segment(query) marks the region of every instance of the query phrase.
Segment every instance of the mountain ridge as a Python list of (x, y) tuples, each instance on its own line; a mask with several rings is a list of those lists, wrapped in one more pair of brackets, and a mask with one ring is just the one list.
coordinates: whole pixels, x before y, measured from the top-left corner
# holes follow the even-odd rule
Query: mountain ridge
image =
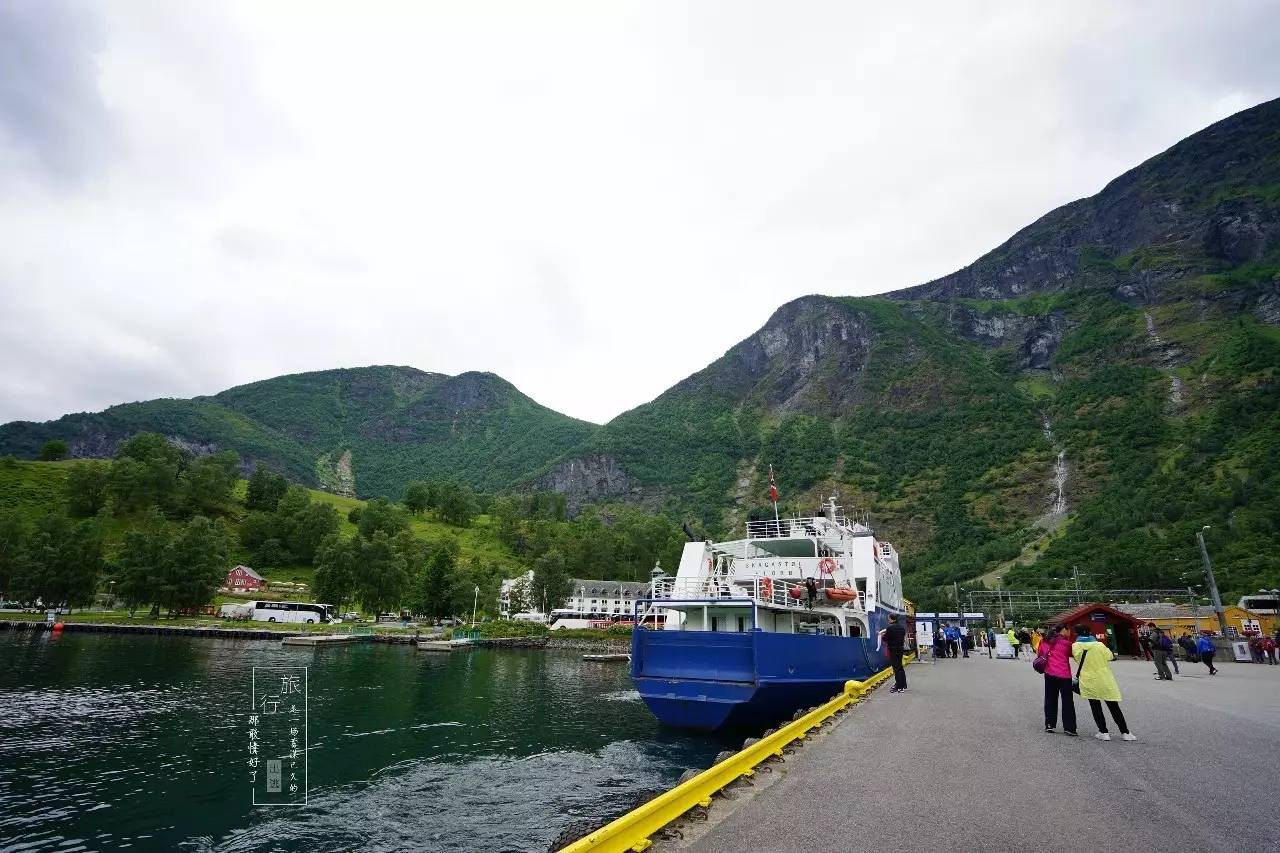
[(378, 365), (291, 374), (239, 385), (213, 395), (122, 404), (97, 413), (76, 414), (40, 424), (21, 421), (0, 425), (0, 451), (34, 457), (43, 442), (55, 437), (68, 441), (72, 456), (107, 457), (133, 433), (153, 430), (196, 453), (237, 450), (246, 469), (260, 462), (307, 485), (331, 485), (349, 479), (338, 469), (346, 458), (355, 487), (363, 495), (398, 494), (411, 479), (460, 479), (478, 488), (495, 489), (526, 478), (543, 466), (548, 455), (565, 451), (596, 427), (541, 406), (497, 374), (470, 371), (451, 376), (403, 366)]
[[(360, 493), (396, 492), (410, 479), (460, 472), (479, 488), (540, 488), (564, 493), (571, 511), (587, 503), (618, 500), (675, 511), (718, 535), (763, 512), (767, 467), (774, 465), (789, 510), (804, 511), (833, 491), (872, 514), (898, 544), (910, 582), (920, 588), (980, 576), (999, 566), (1011, 583), (1055, 583), (1074, 564), (1098, 564), (1097, 574), (1125, 586), (1182, 584), (1168, 566), (1192, 563), (1193, 522), (1213, 523), (1221, 560), (1249, 582), (1280, 584), (1280, 506), (1280, 484), (1272, 462), (1280, 451), (1280, 99), (1216, 123), (1109, 182), (1099, 193), (1052, 210), (961, 270), (921, 285), (872, 297), (803, 296), (781, 305), (761, 327), (718, 358), (649, 401), (597, 426), (555, 414), (492, 374), (445, 375), (385, 366), (282, 376), (190, 401), (153, 401), (116, 415), (121, 428), (173, 424), (188, 442), (229, 435), (249, 458), (264, 444), (279, 467), (315, 481), (346, 452)], [(0, 425), (0, 452), (34, 453), (41, 430)]]

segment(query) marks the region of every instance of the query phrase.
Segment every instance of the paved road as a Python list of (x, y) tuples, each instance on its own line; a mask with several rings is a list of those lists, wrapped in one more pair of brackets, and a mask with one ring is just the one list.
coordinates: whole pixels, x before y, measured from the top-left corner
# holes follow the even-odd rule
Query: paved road
[(1114, 740), (1100, 743), (1086, 702), (1076, 701), (1080, 738), (1043, 734), (1043, 684), (1028, 662), (974, 658), (908, 666), (909, 692), (895, 695), (882, 687), (829, 734), (786, 761), (785, 774), (750, 797), (714, 807), (710, 828), (690, 846), (705, 853), (863, 851), (1004, 851), (1028, 853), (1039, 850), (1211, 851), (1280, 849), (1280, 666), (1224, 663), (1212, 679), (1203, 665), (1182, 664), (1184, 675), (1171, 682), (1154, 682), (1152, 664), (1123, 660), (1114, 665), (1124, 696), (1122, 707), (1138, 742), (1122, 742), (1109, 720)]

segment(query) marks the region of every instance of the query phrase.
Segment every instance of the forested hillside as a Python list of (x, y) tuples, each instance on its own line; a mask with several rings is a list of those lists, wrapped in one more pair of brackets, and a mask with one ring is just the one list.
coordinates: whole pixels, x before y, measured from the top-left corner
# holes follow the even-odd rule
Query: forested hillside
[(65, 439), (74, 457), (110, 457), (127, 438), (139, 432), (156, 432), (196, 452), (234, 451), (242, 457), (245, 473), (261, 462), (298, 482), (341, 494), (399, 497), (408, 481), (448, 477), (481, 489), (496, 489), (522, 480), (544, 468), (549, 460), (578, 445), (595, 427), (542, 407), (501, 378), (489, 373), (466, 373), (451, 377), (404, 367), (379, 366), (288, 375), (230, 389), (212, 397), (183, 400), (159, 400), (115, 406), (100, 413), (68, 415), (48, 423), (14, 422), (0, 426), (0, 453), (33, 459), (45, 441)]
[(468, 613), (477, 605), (481, 614), (496, 615), (500, 581), (533, 570), (537, 595), (545, 590), (552, 607), (572, 576), (635, 580), (645, 578), (657, 560), (672, 566), (684, 541), (677, 524), (668, 518), (625, 506), (595, 508), (574, 520), (565, 519), (564, 500), (555, 495), (493, 497), (452, 481), (411, 483), (404, 502), (364, 501), (301, 488), (259, 466), (247, 481), (237, 479), (238, 460), (230, 452), (196, 457), (155, 434), (142, 433), (124, 443), (112, 461), (23, 462), (0, 457), (0, 601), (86, 606), (106, 592), (131, 610), (179, 612), (209, 604), (233, 564), (249, 564), (278, 586), (272, 594), (364, 608), (369, 613), (405, 607), (421, 615), (444, 616)]
[(652, 402), (619, 416), (588, 439), (585, 449), (539, 480), (581, 502), (619, 496), (696, 515), (712, 533), (727, 533), (749, 515), (764, 513), (768, 464), (775, 466), (787, 509), (810, 511), (824, 493), (838, 492), (900, 546), (911, 592), (921, 595), (940, 583), (1002, 577), (1010, 584), (1062, 585), (1075, 564), (1091, 583), (1125, 586), (1183, 586), (1182, 574), (1199, 570), (1193, 534), (1203, 526), (1229, 592), (1280, 584), (1280, 388), (1280, 101), (1270, 102), (1216, 124), (1112, 182), (1097, 195), (1053, 211), (960, 273), (880, 298), (806, 297), (781, 307), (762, 329)]

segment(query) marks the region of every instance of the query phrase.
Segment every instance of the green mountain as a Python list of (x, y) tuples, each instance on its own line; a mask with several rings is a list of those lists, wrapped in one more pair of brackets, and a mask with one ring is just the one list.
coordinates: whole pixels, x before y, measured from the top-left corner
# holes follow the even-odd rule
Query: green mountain
[(596, 427), (544, 408), (495, 374), (470, 372), (453, 377), (404, 367), (379, 366), (295, 374), (243, 385), (209, 397), (158, 400), (114, 406), (100, 413), (68, 415), (48, 423), (14, 422), (0, 426), (0, 453), (33, 458), (46, 440), (64, 438), (76, 457), (109, 457), (126, 438), (141, 431), (158, 432), (198, 453), (232, 449), (241, 454), (247, 468), (260, 461), (298, 481), (342, 494), (399, 496), (405, 484), (414, 480), (454, 478), (488, 491), (526, 480), (553, 459), (581, 443)]
[(934, 282), (875, 298), (804, 297), (781, 307), (765, 326), (705, 369), (607, 424), (537, 482), (567, 494), (571, 505), (622, 497), (695, 513), (714, 534), (728, 532), (750, 515), (766, 513), (767, 466), (774, 465), (787, 509), (812, 510), (822, 495), (837, 491), (900, 546), (911, 589), (1005, 575), (1005, 583), (1057, 583), (1077, 566), (1089, 581), (1130, 587), (1185, 586), (1181, 575), (1199, 568), (1194, 534), (1203, 524), (1229, 589), (1246, 591), (1280, 581), (1280, 113), (1275, 100), (1215, 124), (1113, 181), (1098, 194), (1053, 211), (968, 267)]
[(331, 491), (396, 495), (413, 479), (454, 476), (481, 488), (531, 487), (563, 493), (571, 510), (588, 503), (623, 501), (673, 510), (719, 536), (764, 513), (769, 465), (774, 466), (787, 511), (813, 511), (822, 497), (836, 491), (900, 547), (910, 591), (918, 596), (952, 580), (1061, 585), (1077, 565), (1084, 581), (1123, 587), (1179, 586), (1199, 569), (1194, 534), (1203, 527), (1225, 589), (1237, 593), (1280, 584), (1280, 103), (1274, 100), (1217, 123), (1112, 181), (1098, 194), (1052, 211), (964, 269), (924, 285), (872, 298), (803, 297), (780, 307), (763, 328), (657, 398), (598, 428), (546, 410), (491, 373), (450, 377), (392, 366), (329, 371), (270, 379), (204, 398), (136, 403), (41, 424), (0, 425), (0, 452), (31, 457), (48, 438), (65, 438), (77, 456), (105, 456), (135, 431), (157, 431), (196, 450), (228, 449)]

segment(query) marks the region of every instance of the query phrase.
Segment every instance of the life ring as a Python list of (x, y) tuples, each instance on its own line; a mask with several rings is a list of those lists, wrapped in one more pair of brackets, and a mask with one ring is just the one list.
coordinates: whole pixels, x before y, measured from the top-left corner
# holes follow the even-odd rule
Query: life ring
[(818, 568), (821, 573), (829, 575), (833, 574), (837, 566), (836, 562), (833, 558), (825, 557), (820, 560), (818, 564)]
[(773, 588), (773, 580), (769, 577), (763, 577), (760, 582), (760, 587), (762, 594), (765, 598), (772, 598)]

